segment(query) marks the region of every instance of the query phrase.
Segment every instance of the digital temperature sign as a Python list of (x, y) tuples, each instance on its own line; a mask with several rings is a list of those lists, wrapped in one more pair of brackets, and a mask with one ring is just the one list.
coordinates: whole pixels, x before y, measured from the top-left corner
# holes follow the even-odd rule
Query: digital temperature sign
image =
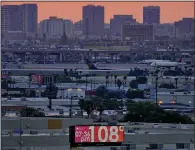
[(85, 126), (71, 126), (70, 129), (70, 143), (72, 147), (77, 146), (117, 146), (121, 145), (124, 141), (124, 126), (103, 126), (93, 125), (87, 126), (87, 125)]

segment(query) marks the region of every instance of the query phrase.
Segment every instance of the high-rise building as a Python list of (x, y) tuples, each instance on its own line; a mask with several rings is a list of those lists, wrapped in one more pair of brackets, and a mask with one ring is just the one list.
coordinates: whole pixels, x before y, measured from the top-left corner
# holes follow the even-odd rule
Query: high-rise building
[(24, 4), (19, 7), (22, 7), (24, 20), (23, 22), (24, 26), (24, 32), (29, 33), (36, 33), (37, 31), (38, 15), (38, 11), (37, 4)]
[(1, 6), (1, 30), (2, 32), (15, 31), (23, 31), (23, 14), (22, 16), (23, 12), (22, 9), (17, 5), (3, 5), (5, 6)]
[(60, 18), (55, 17), (51, 17), (48, 19), (42, 20), (39, 25), (39, 34), (42, 38), (44, 35), (48, 38), (54, 38), (58, 39), (61, 38), (65, 31), (64, 22), (64, 20)]
[(77, 37), (81, 36), (82, 34), (82, 21), (81, 20), (74, 23), (74, 36)]
[(64, 20), (64, 24), (65, 32), (68, 38), (72, 38), (74, 34), (73, 22), (70, 20)]
[(1, 29), (3, 32), (14, 31), (21, 31), (27, 33), (36, 33), (37, 31), (37, 11), (38, 11), (37, 6), (36, 4), (25, 4), (21, 5), (7, 5), (1, 6), (1, 12), (2, 22)]
[(54, 16), (48, 19), (42, 20), (39, 25), (39, 36), (41, 37), (46, 36), (46, 38), (60, 39), (63, 35), (65, 31), (67, 37), (70, 38), (74, 37), (73, 36), (73, 22), (70, 20), (65, 20), (61, 18), (58, 18)]
[(184, 39), (188, 39), (194, 37), (194, 31), (195, 19), (193, 18), (183, 18), (183, 19), (178, 21), (174, 23), (175, 27), (175, 35), (177, 38)]
[(133, 24), (124, 24), (122, 27), (122, 40), (125, 41), (127, 40), (139, 42), (141, 41), (142, 42), (146, 40), (154, 40), (154, 30), (153, 25), (136, 24), (132, 25)]
[(132, 15), (113, 15), (115, 16), (111, 19), (110, 20), (110, 29), (111, 35), (121, 36), (122, 26), (123, 24), (127, 23), (132, 24), (130, 23), (134, 24), (136, 23), (136, 19), (134, 19)]
[(104, 35), (106, 36), (110, 36), (110, 24), (104, 24)]
[(174, 24), (171, 24), (166, 23), (162, 24), (158, 24), (154, 25), (154, 28), (155, 36), (159, 37), (163, 37), (164, 36), (165, 37), (166, 36), (170, 38), (174, 38), (175, 36), (175, 29)]
[(159, 24), (160, 22), (160, 7), (158, 6), (145, 6), (147, 7), (143, 7), (143, 23), (146, 24)]
[(82, 19), (83, 23), (82, 26), (83, 24), (82, 30), (84, 35), (90, 35), (99, 36), (103, 36), (104, 34), (104, 7), (102, 6), (86, 5), (88, 6), (83, 6), (83, 14)]

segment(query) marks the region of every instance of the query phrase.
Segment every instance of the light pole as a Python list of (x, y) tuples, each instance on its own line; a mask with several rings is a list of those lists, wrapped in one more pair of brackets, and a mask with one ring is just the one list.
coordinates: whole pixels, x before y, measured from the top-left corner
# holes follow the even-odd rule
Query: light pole
[(22, 124), (21, 119), (21, 115), (20, 118), (20, 131), (19, 129), (20, 135), (20, 150), (22, 149), (22, 136), (21, 138), (22, 130), (21, 132), (22, 129), (21, 128)]
[[(72, 118), (72, 102), (73, 98), (72, 93), (70, 93), (71, 97), (70, 102), (69, 114), (69, 118)], [(71, 87), (70, 89), (68, 89), (69, 92), (73, 92), (72, 91)]]
[(175, 81), (175, 86), (176, 84), (175, 88), (177, 89), (178, 82), (178, 78), (176, 76)]
[(156, 75), (156, 80), (155, 81), (156, 85), (155, 89), (156, 87), (155, 93), (156, 91), (155, 96), (156, 94), (155, 99), (156, 97), (155, 102), (157, 106), (158, 104), (158, 96), (157, 98), (158, 94), (158, 77)]
[(69, 112), (69, 117), (72, 118), (72, 101), (73, 97), (71, 95), (71, 102)]

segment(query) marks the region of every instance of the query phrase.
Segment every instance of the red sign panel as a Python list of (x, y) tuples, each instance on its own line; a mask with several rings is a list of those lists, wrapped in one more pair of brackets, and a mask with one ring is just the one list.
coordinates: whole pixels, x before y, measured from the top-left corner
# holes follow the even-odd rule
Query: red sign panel
[(124, 126), (75, 126), (75, 131), (74, 142), (77, 143), (120, 143), (124, 142)]
[(31, 82), (36, 83), (42, 83), (43, 81), (43, 79), (41, 75), (37, 74), (33, 74), (32, 76), (31, 74)]
[(1, 71), (1, 78), (5, 79), (9, 77), (9, 73), (6, 71)]

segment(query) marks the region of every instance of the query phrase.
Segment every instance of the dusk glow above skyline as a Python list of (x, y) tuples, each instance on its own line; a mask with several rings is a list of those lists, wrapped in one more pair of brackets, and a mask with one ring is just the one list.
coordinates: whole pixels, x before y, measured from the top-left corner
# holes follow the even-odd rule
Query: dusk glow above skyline
[(51, 16), (56, 16), (60, 18), (69, 19), (70, 19), (75, 22), (81, 20), (82, 18), (82, 6), (84, 6), (90, 4), (97, 5), (101, 5), (105, 7), (105, 23), (109, 23), (111, 18), (116, 14), (122, 14), (133, 15), (135, 19), (139, 22), (143, 21), (142, 16), (143, 18), (143, 7), (146, 6), (160, 6), (161, 10), (161, 23), (172, 23), (181, 19), (185, 17), (190, 17), (194, 18), (194, 2), (2, 2), (2, 5), (17, 5), (27, 3), (25, 4), (33, 3), (38, 5), (38, 19), (39, 23), (40, 21), (48, 18)]

